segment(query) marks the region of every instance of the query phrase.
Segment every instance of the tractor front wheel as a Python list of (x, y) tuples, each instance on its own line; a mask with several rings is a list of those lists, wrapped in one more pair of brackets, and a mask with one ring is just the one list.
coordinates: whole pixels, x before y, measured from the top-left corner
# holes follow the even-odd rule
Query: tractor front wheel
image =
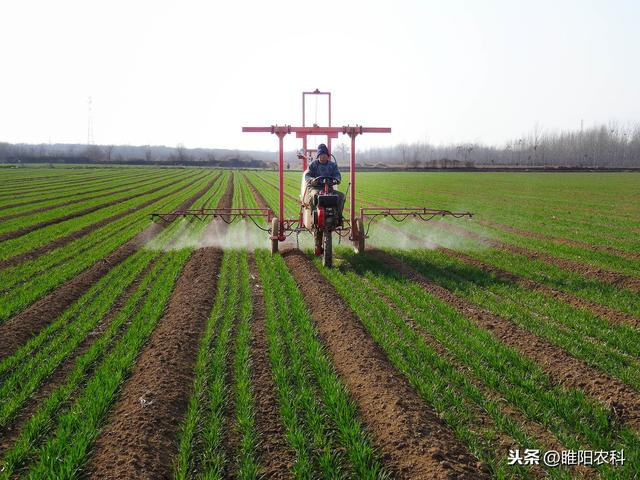
[(332, 236), (331, 231), (323, 231), (323, 264), (325, 267), (332, 268)]
[(272, 219), (271, 230), (271, 253), (274, 254), (278, 253), (279, 243), (278, 237), (280, 232), (279, 233), (280, 225), (279, 220), (276, 216)]

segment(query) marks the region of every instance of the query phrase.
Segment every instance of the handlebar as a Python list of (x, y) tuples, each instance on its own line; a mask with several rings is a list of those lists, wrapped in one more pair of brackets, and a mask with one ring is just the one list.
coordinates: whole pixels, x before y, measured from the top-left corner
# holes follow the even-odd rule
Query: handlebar
[(323, 185), (328, 181), (331, 186), (339, 184), (341, 182), (337, 178), (328, 176), (319, 176), (321, 177), (316, 177), (313, 179), (309, 180), (308, 185), (313, 186), (319, 186)]

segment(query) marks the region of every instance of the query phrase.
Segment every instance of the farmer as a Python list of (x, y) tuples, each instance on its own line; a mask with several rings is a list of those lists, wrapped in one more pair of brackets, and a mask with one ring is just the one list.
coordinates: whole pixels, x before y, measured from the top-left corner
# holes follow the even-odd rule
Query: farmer
[[(339, 183), (341, 180), (341, 175), (338, 168), (337, 163), (329, 161), (329, 150), (325, 144), (319, 144), (317, 151), (317, 158), (309, 164), (308, 168), (304, 173), (304, 180), (306, 187), (303, 202), (308, 209), (315, 195), (322, 190), (324, 186), (315, 184), (314, 180), (319, 177), (330, 177), (335, 178)], [(342, 225), (342, 213), (345, 200), (345, 195), (341, 192), (337, 190), (332, 190), (338, 197), (338, 225)], [(316, 256), (321, 256), (323, 252), (322, 241), (322, 231), (319, 230), (315, 232), (315, 252)]]
[[(339, 171), (337, 163), (329, 161), (329, 150), (325, 144), (319, 144), (317, 151), (317, 158), (309, 164), (307, 169), (304, 173), (304, 178), (307, 186), (306, 193), (303, 200), (306, 205), (310, 205), (314, 195), (321, 191), (324, 187), (321, 185), (314, 185), (313, 182), (317, 177), (331, 177), (341, 181), (341, 175)], [(333, 191), (338, 195), (339, 199), (338, 213), (341, 219), (345, 199), (345, 195), (337, 190)]]

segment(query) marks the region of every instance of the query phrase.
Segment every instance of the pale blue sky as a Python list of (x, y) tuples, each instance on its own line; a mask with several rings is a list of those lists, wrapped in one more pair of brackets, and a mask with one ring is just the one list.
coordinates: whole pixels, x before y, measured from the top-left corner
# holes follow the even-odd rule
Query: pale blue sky
[[(640, 1), (457, 1), (305, 2), (121, 1), (19, 1), (1, 2), (0, 54), (4, 64), (0, 78), (0, 142), (87, 142), (87, 97), (93, 97), (94, 143), (183, 144), (189, 147), (274, 148), (277, 142), (267, 134), (240, 134), (241, 125), (300, 124), (300, 91), (318, 88), (334, 92), (334, 125), (350, 123), (393, 127), (393, 134), (363, 137), (361, 147), (427, 139), (432, 143), (474, 141), (496, 144), (530, 131), (537, 122), (544, 130), (579, 128), (582, 118), (587, 126), (614, 121), (622, 123), (640, 121)], [(286, 146), (294, 148), (297, 142), (291, 137)]]

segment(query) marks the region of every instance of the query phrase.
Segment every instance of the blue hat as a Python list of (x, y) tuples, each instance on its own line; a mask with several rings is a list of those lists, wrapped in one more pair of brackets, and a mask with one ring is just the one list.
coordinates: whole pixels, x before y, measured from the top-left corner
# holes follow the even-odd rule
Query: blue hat
[(324, 144), (320, 144), (317, 149), (317, 153), (316, 151), (318, 157), (322, 154), (327, 154), (325, 155), (329, 156), (329, 151), (326, 145)]

